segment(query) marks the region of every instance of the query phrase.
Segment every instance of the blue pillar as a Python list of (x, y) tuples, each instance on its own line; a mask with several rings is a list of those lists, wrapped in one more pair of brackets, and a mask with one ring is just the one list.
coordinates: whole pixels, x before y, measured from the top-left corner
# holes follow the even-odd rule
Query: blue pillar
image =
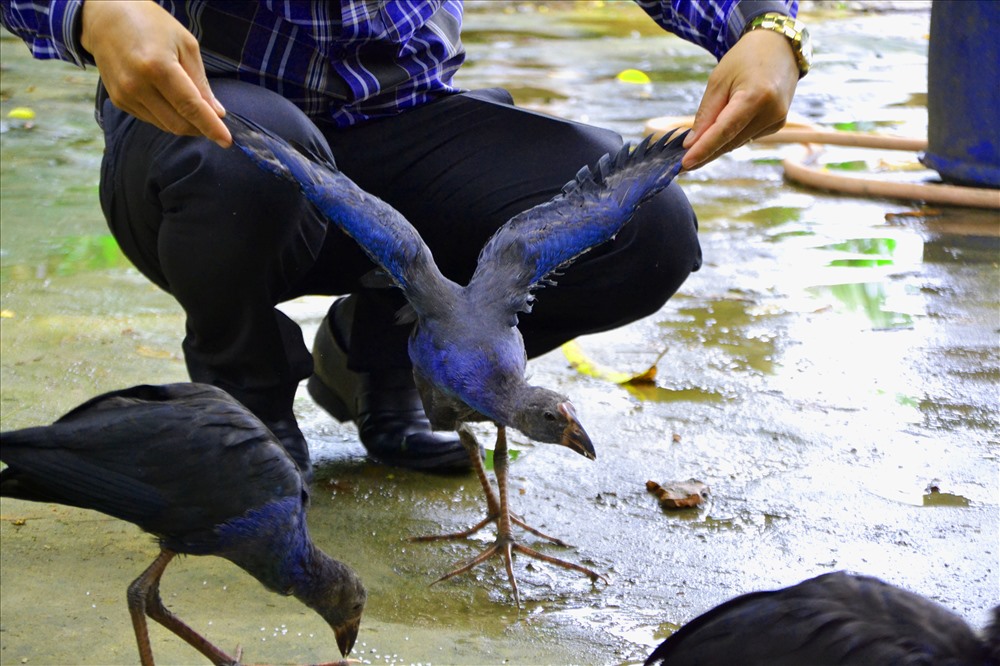
[(920, 160), (927, 166), (937, 171), (945, 181), (959, 184), (995, 188), (1000, 187), (1000, 0), (935, 0), (932, 4), (928, 66), (928, 150)]

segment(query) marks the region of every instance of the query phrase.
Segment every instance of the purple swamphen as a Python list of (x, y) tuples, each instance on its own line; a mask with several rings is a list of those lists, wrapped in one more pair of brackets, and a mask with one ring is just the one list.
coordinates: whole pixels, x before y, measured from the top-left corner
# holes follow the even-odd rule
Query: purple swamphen
[[(487, 496), (489, 516), (473, 529), (443, 538), (466, 536), (494, 520), (498, 525), (497, 541), (481, 555), (438, 580), (463, 573), (495, 554), (503, 556), (516, 601), (520, 603), (511, 561), (511, 550), (584, 573), (595, 581), (604, 577), (584, 567), (549, 557), (516, 543), (511, 536), (510, 521), (528, 527), (509, 514), (507, 502), (507, 450), (505, 429), (512, 426), (534, 440), (563, 445), (590, 459), (595, 459), (594, 448), (566, 396), (546, 388), (531, 385), (525, 380), (526, 352), (518, 327), (518, 313), (531, 311), (532, 290), (545, 285), (553, 272), (593, 247), (612, 238), (644, 202), (667, 186), (680, 170), (684, 134), (668, 135), (655, 143), (648, 139), (602, 158), (594, 169), (584, 166), (557, 197), (512, 217), (484, 246), (469, 284), (462, 286), (441, 274), (428, 248), (412, 225), (388, 204), (361, 189), (331, 163), (312, 157), (233, 112), (224, 118), (236, 144), (259, 167), (299, 186), (308, 201), (354, 240), (403, 292), (409, 304), (400, 314), (400, 323), (415, 322), (408, 346), (414, 378), (430, 423), (435, 430), (456, 430), (467, 421), (490, 421), (497, 425), (498, 435), (494, 457), (499, 499), (493, 493), (482, 466), (478, 446), (470, 430), (459, 430)], [(559, 544), (563, 542), (530, 530)]]
[(355, 643), (366, 598), (366, 590), (354, 570), (330, 557), (313, 544), (305, 522), (308, 492), (292, 459), (262, 422), (226, 392), (206, 384), (182, 383), (158, 386), (143, 385), (99, 395), (48, 425), (0, 433), (0, 459), (9, 466), (0, 473), (0, 496), (55, 503), (95, 510), (133, 523), (158, 538), (161, 554), (128, 588), (128, 604), (143, 666), (154, 664), (145, 618), (147, 614), (190, 644), (215, 664), (234, 664), (237, 660), (220, 650), (164, 607), (159, 594), (159, 580), (175, 554), (222, 556), (241, 567), (271, 591), (295, 597), (320, 614), (333, 629), (340, 652), (346, 656)]
[(741, 595), (724, 603), (689, 622), (658, 646), (645, 662), (645, 666), (685, 666), (739, 664), (743, 666), (987, 666), (1000, 664), (1000, 607), (993, 610), (994, 618), (985, 640), (976, 635), (962, 618), (935, 602), (872, 577), (841, 572), (824, 574), (790, 587)]

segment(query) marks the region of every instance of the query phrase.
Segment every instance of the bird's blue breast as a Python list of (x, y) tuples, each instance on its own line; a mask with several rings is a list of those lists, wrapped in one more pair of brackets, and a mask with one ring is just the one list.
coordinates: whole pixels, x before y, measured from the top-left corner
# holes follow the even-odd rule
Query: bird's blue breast
[[(523, 347), (502, 337), (497, 339), (484, 339), (479, 336), (446, 336), (434, 335), (418, 329), (410, 341), (410, 356), (414, 366), (444, 394), (463, 403), (493, 421), (505, 424), (507, 419), (498, 409), (510, 377), (522, 377), (525, 369)], [(516, 335), (516, 329), (510, 329)]]

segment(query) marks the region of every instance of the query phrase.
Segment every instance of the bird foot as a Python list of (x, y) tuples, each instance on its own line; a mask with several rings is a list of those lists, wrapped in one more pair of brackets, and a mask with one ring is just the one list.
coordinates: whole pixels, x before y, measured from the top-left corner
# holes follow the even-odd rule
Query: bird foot
[(492, 522), (497, 522), (498, 516), (489, 516), (466, 530), (450, 533), (431, 535), (424, 535), (412, 537), (408, 537), (406, 540), (412, 543), (421, 542), (428, 542), (446, 540), (455, 540), (469, 537), (477, 533)]
[(512, 588), (516, 604), (520, 609), (520, 597), (513, 569), (513, 553), (518, 553), (557, 566), (582, 573), (594, 582), (601, 580), (608, 584), (606, 577), (586, 567), (544, 554), (516, 542), (512, 536), (512, 525), (517, 525), (527, 531), (556, 545), (566, 547), (566, 542), (546, 534), (530, 526), (510, 512), (507, 500), (507, 446), (505, 428), (498, 426), (497, 443), (494, 453), (494, 466), (498, 488), (495, 493), (487, 478), (485, 470), (478, 452), (478, 444), (469, 428), (462, 427), (458, 431), (463, 443), (469, 452), (487, 500), (487, 517), (467, 530), (448, 534), (413, 537), (408, 540), (415, 542), (421, 542), (465, 538), (477, 533), (490, 523), (497, 523), (497, 534), (494, 543), (475, 557), (435, 580), (432, 585), (467, 572), (489, 559), (499, 555), (503, 560)]
[[(408, 542), (428, 542), (446, 540), (454, 540), (467, 538), (479, 532), (491, 523), (497, 523), (500, 516), (491, 514), (486, 516), (482, 521), (465, 530), (457, 532), (433, 535), (425, 535), (407, 538)], [(510, 522), (528, 532), (546, 540), (555, 545), (562, 547), (572, 547), (567, 542), (542, 532), (526, 523), (518, 516), (510, 515)]]
[[(503, 559), (505, 567), (513, 592), (516, 605), (520, 607), (519, 590), (513, 568), (513, 554), (517, 553), (563, 568), (579, 572), (589, 577), (592, 582), (602, 581), (608, 584), (608, 579), (603, 575), (581, 565), (545, 554), (518, 543), (508, 536), (498, 535), (496, 541), (476, 556), (470, 560), (435, 580), (431, 585), (438, 583), (468, 572), (489, 559), (499, 556)], [(524, 524), (517, 520), (518, 524)], [(451, 535), (442, 535), (446, 537)]]

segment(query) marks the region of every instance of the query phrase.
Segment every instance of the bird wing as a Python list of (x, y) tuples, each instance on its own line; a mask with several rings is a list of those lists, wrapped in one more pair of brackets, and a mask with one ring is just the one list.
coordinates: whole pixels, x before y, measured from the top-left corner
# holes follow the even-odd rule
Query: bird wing
[(370, 258), (388, 274), (394, 283), (402, 289), (413, 307), (419, 309), (425, 301), (424, 295), (440, 288), (445, 279), (438, 269), (428, 247), (414, 227), (402, 215), (386, 202), (360, 188), (333, 164), (308, 153), (305, 149), (293, 146), (281, 138), (235, 113), (229, 112), (224, 119), (231, 132), (234, 142), (258, 167), (298, 186), (309, 201), (326, 217), (357, 242)]
[(0, 458), (10, 466), (0, 474), (0, 494), (35, 501), (53, 502), (91, 509), (137, 524), (145, 530), (158, 535), (209, 533), (217, 524), (274, 499), (302, 493), (297, 468), (268, 429), (243, 406), (221, 390), (205, 385), (187, 383), (161, 386), (140, 386), (95, 397), (66, 414), (51, 425), (0, 433)]
[(212, 385), (192, 382), (161, 385), (140, 385), (104, 393), (87, 400), (57, 419), (55, 423), (64, 423), (75, 420), (92, 418), (95, 413), (107, 410), (121, 410), (133, 405), (164, 403), (191, 403), (201, 400), (214, 400), (235, 401), (228, 393)]
[(592, 248), (614, 237), (631, 218), (640, 205), (668, 186), (681, 169), (681, 160), (686, 151), (681, 147), (687, 133), (672, 132), (654, 143), (648, 136), (635, 146), (627, 144), (614, 155), (603, 155), (594, 168), (585, 165), (555, 198), (514, 216), (487, 242), (482, 251), (470, 287), (507, 300), (504, 305), (513, 313), (530, 311), (531, 299), (530, 290), (545, 283), (546, 276)]
[(822, 575), (787, 588), (745, 594), (729, 600), (687, 623), (662, 643), (647, 659), (644, 666), (726, 663), (739, 654), (741, 664), (825, 664), (980, 663), (971, 657), (979, 654), (978, 639), (962, 618), (930, 600), (871, 577), (835, 572)]

